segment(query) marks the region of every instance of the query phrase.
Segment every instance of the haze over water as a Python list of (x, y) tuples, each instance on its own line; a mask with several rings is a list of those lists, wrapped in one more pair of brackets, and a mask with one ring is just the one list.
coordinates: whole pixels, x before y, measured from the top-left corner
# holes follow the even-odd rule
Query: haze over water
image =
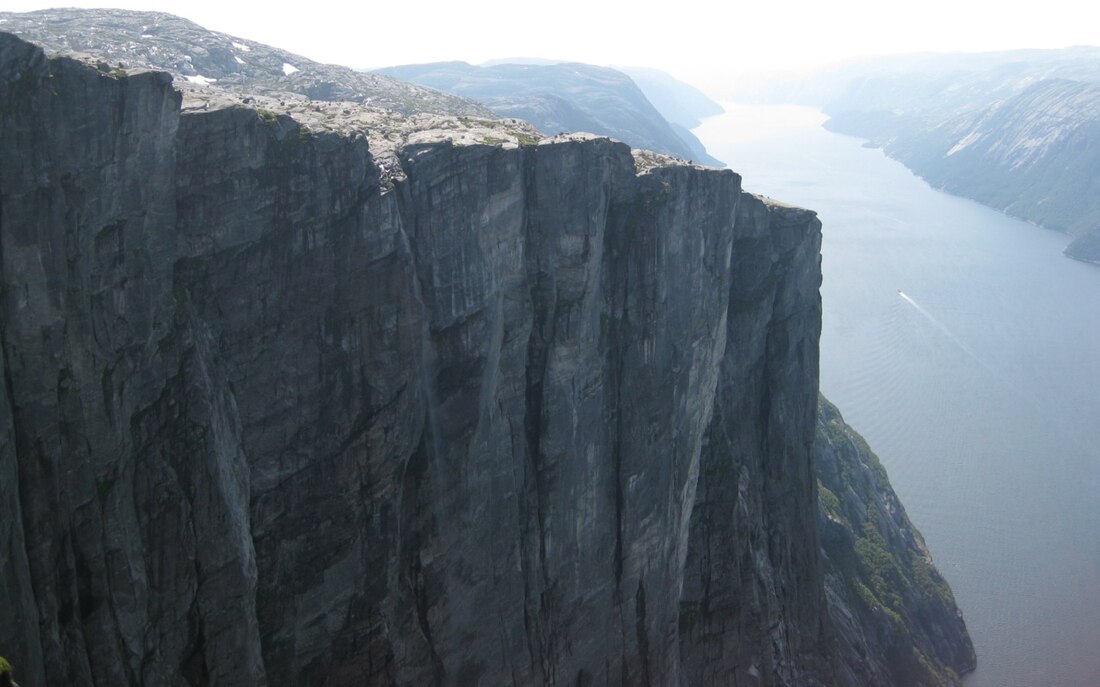
[(819, 127), (826, 117), (809, 108), (727, 105), (728, 112), (694, 130), (712, 153), (742, 175), (744, 189), (817, 210), (823, 223), (823, 333), (821, 343), (821, 388), (882, 459), (893, 485), (953, 589), (975, 644), (979, 666), (966, 687), (1079, 687), (1100, 682), (1100, 270), (1061, 256), (1067, 237), (1012, 219), (976, 203), (938, 192), (877, 149), (862, 148), (860, 140), (830, 133)]

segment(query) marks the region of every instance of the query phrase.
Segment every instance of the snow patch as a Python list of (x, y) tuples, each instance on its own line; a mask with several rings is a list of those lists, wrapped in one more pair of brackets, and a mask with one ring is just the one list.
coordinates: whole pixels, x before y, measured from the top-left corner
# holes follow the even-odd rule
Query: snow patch
[(300, 71), (298, 68), (288, 63), (283, 63), (282, 68), (284, 75), (288, 76), (296, 72)]
[(975, 131), (969, 134), (962, 139), (946, 153), (946, 156), (951, 156), (978, 141), (982, 136), (979, 132)]
[(239, 64), (243, 65), (247, 63), (246, 62), (238, 56), (234, 56), (235, 61)]
[(231, 45), (235, 48), (244, 52), (250, 52), (251, 48), (246, 45), (236, 42), (232, 42)]
[(187, 82), (199, 85), (204, 86), (215, 83), (218, 79), (210, 78), (200, 75), (196, 76), (186, 76), (184, 77)]

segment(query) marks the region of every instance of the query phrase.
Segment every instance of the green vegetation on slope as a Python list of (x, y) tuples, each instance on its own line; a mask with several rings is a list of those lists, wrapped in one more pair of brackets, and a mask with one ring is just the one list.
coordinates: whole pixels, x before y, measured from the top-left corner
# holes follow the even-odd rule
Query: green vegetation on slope
[[(856, 651), (842, 654), (866, 656), (867, 664), (845, 666), (861, 680), (875, 683), (885, 674), (890, 685), (958, 685), (960, 675), (973, 669), (976, 656), (949, 587), (935, 567), (920, 534), (909, 520), (891, 487), (884, 467), (861, 436), (845, 424), (837, 409), (822, 397), (820, 401), (815, 456), (828, 590), (841, 641), (859, 645)], [(845, 633), (843, 617), (854, 616), (862, 634)]]

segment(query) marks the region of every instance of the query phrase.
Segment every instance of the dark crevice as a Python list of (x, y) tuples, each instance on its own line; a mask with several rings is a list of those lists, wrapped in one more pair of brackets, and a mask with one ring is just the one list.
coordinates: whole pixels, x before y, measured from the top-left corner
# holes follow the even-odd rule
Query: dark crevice
[(621, 444), (622, 422), (622, 396), (620, 379), (622, 363), (620, 358), (619, 368), (615, 385), (616, 401), (615, 415), (616, 421), (616, 426), (612, 456), (612, 463), (615, 492), (614, 504), (615, 508), (615, 537), (613, 563), (613, 572), (616, 589), (621, 590), (623, 567), (623, 514), (624, 500), (622, 470), (622, 448)]
[(188, 633), (190, 640), (187, 647), (184, 651), (179, 670), (184, 681), (190, 685), (197, 686), (210, 684), (209, 670), (205, 660), (205, 635), (203, 631), (201, 615), (197, 607), (197, 597), (192, 599), (192, 603), (188, 612)]
[(610, 441), (614, 510), (612, 568), (616, 609), (618, 613), (619, 649), (618, 663), (619, 683), (624, 687), (632, 684), (629, 672), (627, 606), (623, 585), (625, 563), (624, 540), (625, 513), (624, 468), (624, 409), (626, 401), (623, 397), (626, 352), (630, 343), (630, 324), (629, 295), (631, 288), (629, 252), (631, 244), (625, 234), (627, 226), (634, 226), (633, 216), (639, 211), (635, 204), (609, 212), (609, 225), (604, 237), (607, 244), (604, 254), (623, 270), (621, 275), (611, 272), (609, 303), (610, 316), (606, 322), (608, 382), (614, 407), (608, 408), (612, 430)]
[(429, 618), (430, 605), (426, 578), (421, 554), (424, 540), (421, 506), (422, 499), (421, 488), (427, 472), (428, 456), (426, 441), (428, 427), (424, 427), (416, 449), (407, 461), (402, 479), (401, 500), (401, 530), (399, 534), (400, 555), (406, 593), (411, 595), (415, 611), (417, 627), (424, 641), (431, 661), (434, 684), (439, 685), (445, 681), (445, 670), (434, 644)]
[(622, 439), (623, 433), (623, 415), (624, 401), (622, 395), (625, 353), (624, 332), (628, 330), (630, 321), (626, 295), (629, 291), (629, 271), (627, 271), (620, 297), (622, 310), (621, 321), (613, 324), (611, 335), (611, 349), (616, 358), (613, 368), (614, 376), (610, 381), (613, 387), (615, 396), (615, 405), (612, 410), (615, 426), (612, 450), (612, 464), (615, 492), (614, 496), (615, 516), (615, 536), (613, 566), (613, 572), (616, 589), (621, 597), (622, 578), (624, 562), (623, 543), (623, 526), (624, 508)]
[(444, 682), (445, 672), (442, 662), (435, 648), (428, 616), (429, 607), (427, 595), (427, 587), (423, 571), (422, 561), (419, 551), (413, 558), (409, 572), (413, 587), (418, 625), (421, 632), (428, 645), (430, 651), (433, 667), (433, 676), (436, 685), (440, 685)]
[(646, 596), (644, 584), (644, 577), (639, 582), (635, 597), (636, 631), (640, 664), (642, 673), (640, 684), (650, 687), (651, 683), (650, 651), (648, 634), (646, 627)]
[(543, 419), (544, 389), (546, 378), (549, 343), (554, 337), (555, 304), (551, 292), (553, 285), (544, 283), (543, 274), (536, 276), (531, 296), (535, 319), (528, 343), (527, 356), (524, 427), (527, 444), (527, 455), (534, 481), (539, 533), (539, 554), (540, 570), (544, 583), (548, 583), (549, 579), (545, 567), (546, 543), (543, 529), (546, 506), (546, 496), (540, 466)]

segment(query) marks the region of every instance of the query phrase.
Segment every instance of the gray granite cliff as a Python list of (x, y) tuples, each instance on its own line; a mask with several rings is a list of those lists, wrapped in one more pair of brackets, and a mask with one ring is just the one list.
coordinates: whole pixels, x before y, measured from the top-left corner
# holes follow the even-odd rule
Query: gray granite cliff
[(814, 456), (820, 314), (819, 223), (813, 213), (747, 196), (734, 172), (665, 165), (606, 139), (558, 138), (507, 146), (401, 139), (380, 169), (369, 133), (308, 128), (288, 117), (235, 105), (181, 108), (181, 96), (165, 73), (106, 73), (0, 33), (0, 595), (0, 646), (25, 684), (197, 685), (326, 684), (833, 684), (844, 680), (826, 590)]

